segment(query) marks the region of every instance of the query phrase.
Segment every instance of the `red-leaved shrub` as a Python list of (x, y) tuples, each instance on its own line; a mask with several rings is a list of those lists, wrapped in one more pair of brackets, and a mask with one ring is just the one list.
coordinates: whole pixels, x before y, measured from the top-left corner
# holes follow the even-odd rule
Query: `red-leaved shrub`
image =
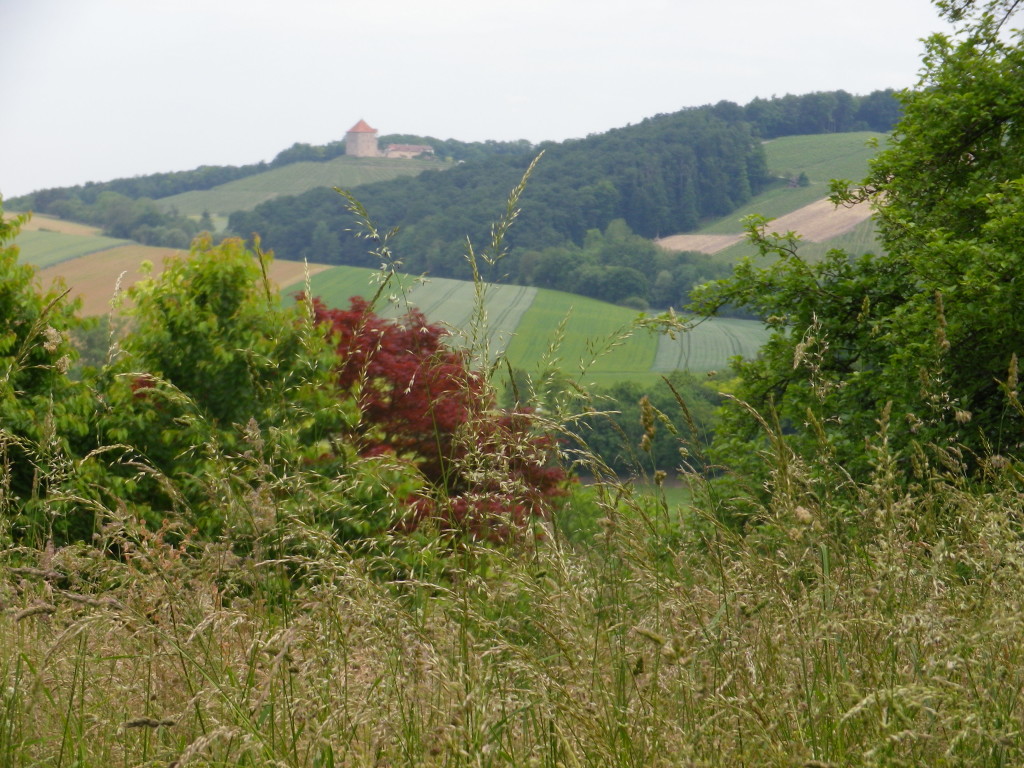
[(413, 501), (403, 528), (412, 530), (428, 518), (442, 527), (463, 530), (481, 539), (506, 540), (529, 527), (530, 520), (547, 515), (555, 501), (564, 494), (568, 476), (553, 459), (555, 446), (550, 437), (535, 434), (529, 413), (499, 410), (483, 379), (470, 369), (466, 355), (445, 345), (446, 331), (414, 309), (396, 322), (379, 317), (365, 299), (352, 297), (349, 309), (331, 309), (316, 297), (310, 300), (315, 323), (329, 326), (337, 345), (339, 385), (354, 395), (363, 417), (355, 438), (360, 451), (367, 456), (389, 453), (412, 462), (436, 492)]

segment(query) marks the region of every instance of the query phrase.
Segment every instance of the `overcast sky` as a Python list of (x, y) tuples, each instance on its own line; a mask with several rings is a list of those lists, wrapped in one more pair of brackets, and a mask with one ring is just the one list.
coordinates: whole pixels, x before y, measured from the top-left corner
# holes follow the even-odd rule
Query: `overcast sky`
[(366, 0), (0, 0), (0, 192), (7, 198), (42, 188), (216, 164), (236, 165), (268, 160), (295, 142), (321, 144), (340, 139), (361, 118), (383, 133), (407, 133), (465, 140), (560, 140), (604, 131), (654, 115), (726, 99), (743, 104), (756, 97), (841, 89), (860, 95), (879, 88), (913, 86), (922, 49), (920, 39), (943, 27), (928, 0)]

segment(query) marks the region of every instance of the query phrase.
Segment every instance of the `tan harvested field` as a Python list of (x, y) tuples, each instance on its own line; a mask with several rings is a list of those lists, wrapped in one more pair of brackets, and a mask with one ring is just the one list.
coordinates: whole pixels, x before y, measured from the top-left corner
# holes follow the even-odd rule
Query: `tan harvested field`
[(849, 232), (871, 216), (871, 209), (866, 205), (859, 205), (852, 207), (835, 206), (827, 199), (823, 199), (773, 220), (769, 227), (771, 231), (782, 233), (789, 231), (794, 231), (802, 235), (805, 240), (819, 243)]
[(120, 290), (125, 289), (143, 277), (139, 267), (146, 259), (153, 263), (155, 272), (159, 271), (166, 256), (182, 252), (175, 249), (136, 245), (127, 245), (102, 251), (66, 261), (41, 270), (38, 274), (42, 284), (48, 285), (58, 278), (62, 278), (71, 291), (71, 297), (83, 299), (82, 314), (88, 316), (106, 314), (111, 310), (110, 303), (115, 294), (120, 279)]
[(728, 235), (712, 234), (696, 234), (692, 235), (678, 234), (654, 240), (656, 244), (666, 249), (676, 251), (694, 251), (709, 254), (714, 254), (731, 246), (743, 239), (743, 234)]
[(29, 221), (22, 226), (22, 231), (49, 231), (72, 235), (82, 235), (89, 236), (101, 234), (101, 228), (83, 224), (54, 218), (38, 214), (33, 214)]
[[(118, 288), (122, 291), (144, 277), (140, 266), (147, 260), (153, 264), (152, 274), (160, 274), (165, 257), (186, 252), (181, 250), (138, 245), (125, 245), (67, 261), (39, 271), (39, 277), (44, 285), (48, 285), (58, 278), (63, 278), (67, 286), (71, 288), (71, 297), (81, 297), (83, 304), (81, 313), (86, 316), (102, 315), (110, 311), (110, 303)], [(270, 276), (274, 282), (283, 287), (301, 282), (304, 278), (306, 265), (300, 262), (275, 260), (271, 265)], [(324, 265), (310, 264), (310, 275), (328, 268)]]
[(333, 265), (321, 264), (308, 264), (304, 262), (276, 260), (271, 264), (270, 277), (282, 289), (290, 289), (286, 292), (302, 290), (307, 270), (310, 276), (328, 269)]
[[(794, 231), (800, 234), (805, 241), (820, 243), (849, 232), (871, 216), (871, 209), (865, 205), (859, 205), (851, 208), (834, 206), (828, 199), (822, 199), (772, 220), (768, 230), (780, 233)], [(713, 255), (742, 240), (745, 235), (739, 234), (678, 234), (654, 240), (657, 244), (670, 250), (681, 251), (697, 251)]]

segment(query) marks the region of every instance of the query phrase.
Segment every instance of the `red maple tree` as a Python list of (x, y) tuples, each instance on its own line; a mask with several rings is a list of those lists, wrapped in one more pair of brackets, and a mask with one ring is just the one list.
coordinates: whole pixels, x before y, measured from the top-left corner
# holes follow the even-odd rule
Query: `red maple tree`
[(437, 492), (411, 501), (410, 514), (401, 527), (411, 530), (427, 519), (491, 540), (507, 540), (515, 533), (528, 529), (531, 519), (546, 516), (557, 499), (565, 494), (568, 476), (553, 459), (555, 444), (551, 437), (535, 434), (528, 411), (500, 411), (482, 377), (470, 369), (467, 355), (444, 344), (448, 333), (415, 309), (394, 322), (378, 316), (364, 298), (352, 297), (348, 309), (331, 309), (316, 297), (310, 301), (315, 323), (329, 326), (336, 342), (339, 384), (354, 395), (363, 417), (355, 438), (360, 451), (367, 456), (389, 453), (412, 462)]

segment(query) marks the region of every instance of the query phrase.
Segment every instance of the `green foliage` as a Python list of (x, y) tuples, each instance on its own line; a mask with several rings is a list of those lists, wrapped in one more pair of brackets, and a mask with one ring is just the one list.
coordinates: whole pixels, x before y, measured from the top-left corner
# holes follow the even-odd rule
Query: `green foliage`
[(579, 433), (588, 449), (616, 474), (626, 477), (651, 477), (658, 471), (674, 474), (681, 468), (689, 475), (707, 472), (704, 450), (710, 442), (715, 428), (714, 411), (721, 398), (716, 390), (686, 373), (678, 372), (652, 386), (626, 381), (607, 387), (594, 389), (591, 393), (592, 406), (601, 413), (581, 419)]
[[(755, 126), (762, 137), (769, 139), (785, 136), (870, 130), (878, 132), (889, 132), (900, 116), (900, 104), (893, 89), (873, 91), (866, 96), (855, 96), (843, 91), (810, 93), (798, 96), (790, 94), (768, 99), (756, 98), (743, 108), (741, 115)], [(721, 101), (714, 109), (725, 110), (737, 106)]]
[[(769, 234), (762, 219), (750, 222), (750, 233), (762, 253), (777, 259), (765, 268), (743, 261), (732, 278), (705, 287), (697, 305), (708, 312), (725, 302), (747, 307), (765, 319), (773, 334), (759, 359), (738, 364), (742, 384), (735, 394), (764, 418), (737, 403), (730, 409), (720, 432), (733, 442), (719, 446), (734, 462), (751, 464), (748, 439), (760, 433), (763, 443), (782, 438), (804, 461), (821, 454), (835, 456), (853, 477), (863, 477), (874, 466), (880, 422), (885, 440), (910, 478), (923, 460), (960, 461), (982, 478), (1000, 456), (1019, 454), (1024, 423), (1013, 402), (1017, 361), (1024, 353), (1020, 307), (1024, 301), (1020, 255), (1024, 250), (1024, 135), (1018, 118), (1024, 108), (1024, 53), (1019, 32), (1006, 39), (991, 16), (985, 16), (953, 37), (937, 35), (928, 40), (920, 88), (903, 94), (904, 113), (889, 147), (873, 161), (870, 176), (857, 191), (837, 185), (837, 200), (850, 202), (873, 199), (884, 253), (853, 258), (836, 250), (814, 265), (800, 256), (794, 236)], [(776, 413), (782, 430), (772, 429), (771, 413)]]
[(687, 303), (689, 292), (695, 285), (725, 274), (728, 269), (702, 253), (669, 251), (659, 248), (648, 239), (634, 234), (623, 218), (610, 221), (604, 231), (593, 229), (586, 233), (581, 247), (570, 244), (536, 251), (528, 250), (516, 254), (514, 278), (517, 283), (565, 291), (645, 311), (651, 305), (658, 307), (680, 306)]
[(260, 264), (239, 240), (228, 240), (213, 248), (209, 240), (198, 240), (187, 257), (172, 257), (166, 261), (164, 272), (157, 278), (134, 285), (128, 292), (135, 324), (123, 347), (140, 369), (171, 383), (184, 394), (201, 400), (204, 415), (220, 426), (245, 423), (250, 417), (264, 423), (273, 423), (270, 413), (276, 406), (274, 402), (294, 385), (304, 362), (298, 353), (302, 346), (298, 309), (282, 310), (270, 286), (264, 286)]
[[(213, 531), (225, 524), (204, 488), (204, 475), (226, 457), (253, 453), (255, 444), (274, 472), (292, 472), (297, 467), (312, 464), (323, 474), (344, 469), (352, 454), (338, 438), (354, 416), (354, 407), (336, 388), (332, 375), (334, 357), (327, 339), (313, 327), (305, 305), (282, 307), (279, 297), (266, 280), (267, 254), (254, 255), (238, 240), (229, 239), (216, 246), (200, 238), (187, 257), (172, 257), (158, 278), (135, 284), (128, 293), (135, 325), (121, 343), (125, 355), (102, 375), (109, 406), (101, 424), (111, 441), (131, 446), (141, 460), (175, 482), (192, 517)], [(165, 486), (142, 474), (127, 481), (127, 490), (156, 508), (175, 500), (166, 496)]]
[(176, 248), (187, 248), (192, 237), (200, 231), (197, 222), (173, 212), (164, 213), (159, 210), (153, 200), (146, 198), (134, 199), (115, 191), (104, 191), (97, 195), (93, 201), (88, 203), (78, 196), (68, 195), (38, 205), (38, 210), (64, 219), (92, 224), (102, 228), (105, 234), (113, 238), (132, 239), (143, 244)]
[(88, 368), (97, 371), (110, 362), (112, 357), (118, 353), (120, 341), (126, 333), (127, 320), (122, 317), (109, 314), (89, 318), (88, 322), (84, 322), (70, 334), (70, 340), (78, 354), (68, 374), (73, 378), (82, 379)]
[(44, 541), (65, 525), (44, 512), (42, 500), (49, 495), (59, 496), (66, 478), (65, 456), (80, 454), (89, 434), (89, 414), (94, 410), (87, 390), (66, 376), (76, 353), (68, 337), (80, 324), (75, 317), (76, 304), (66, 300), (66, 292), (59, 283), (44, 292), (37, 283), (33, 266), (18, 261), (18, 247), (12, 243), (27, 216), (5, 219), (0, 200), (0, 544), (11, 531), (20, 539), (30, 536), (37, 541)]

